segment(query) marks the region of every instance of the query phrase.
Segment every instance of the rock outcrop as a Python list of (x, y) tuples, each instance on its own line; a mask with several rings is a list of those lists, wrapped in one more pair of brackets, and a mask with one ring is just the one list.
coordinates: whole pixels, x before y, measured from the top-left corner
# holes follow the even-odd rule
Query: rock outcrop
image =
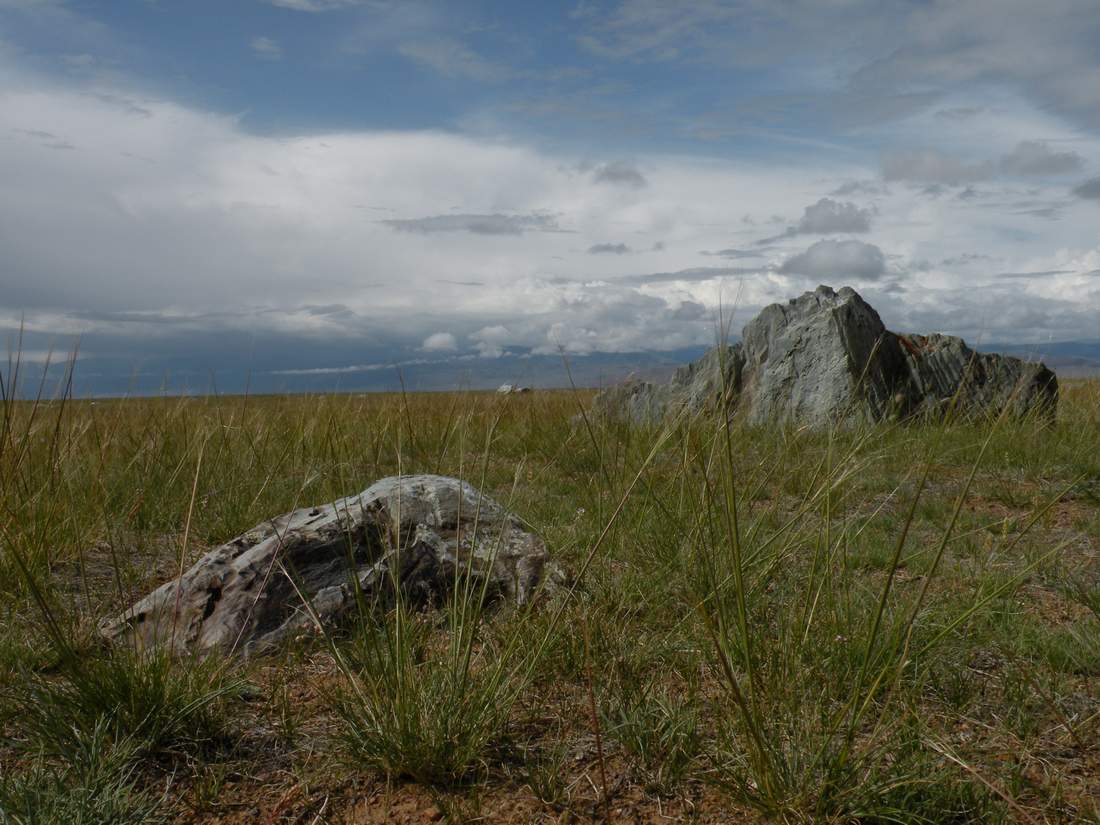
[(266, 522), (206, 554), (182, 576), (162, 585), (120, 616), (100, 628), (106, 639), (141, 646), (166, 645), (178, 652), (217, 650), (243, 655), (276, 646), (291, 638), (340, 621), (361, 604), (392, 603), (395, 580), (408, 601), (422, 606), (444, 597), (456, 579), (467, 575), (487, 584), (491, 595), (522, 605), (551, 571), (545, 544), (498, 504), (461, 480), (439, 476), (418, 475), (384, 478), (361, 493), (323, 506), (296, 510)]
[(702, 358), (679, 368), (668, 383), (660, 384), (629, 378), (600, 392), (594, 400), (594, 411), (600, 416), (629, 420), (637, 423), (660, 420), (670, 411), (686, 408), (693, 412), (718, 409), (727, 404), (734, 398), (741, 385), (744, 357), (740, 344), (732, 346), (716, 347), (707, 352)]
[(635, 422), (658, 421), (671, 414), (695, 414), (711, 408), (742, 415), (749, 424), (797, 423), (825, 427), (923, 415), (942, 415), (954, 401), (956, 413), (965, 416), (996, 414), (1008, 405), (1012, 415), (1053, 415), (1057, 402), (1057, 379), (1045, 366), (1002, 355), (975, 353), (961, 339), (942, 335), (900, 335), (887, 331), (876, 311), (849, 287), (835, 290), (822, 286), (784, 304), (771, 304), (745, 326), (740, 343), (713, 348), (698, 361), (679, 369), (667, 385), (630, 380), (599, 393), (593, 405), (597, 414)]

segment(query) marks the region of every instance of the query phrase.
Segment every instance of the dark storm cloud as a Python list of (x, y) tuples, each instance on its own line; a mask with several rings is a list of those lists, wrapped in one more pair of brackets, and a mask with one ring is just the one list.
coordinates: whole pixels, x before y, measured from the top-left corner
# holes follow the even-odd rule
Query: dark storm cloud
[(1073, 194), (1081, 198), (1093, 200), (1100, 200), (1100, 177), (1095, 177), (1080, 184), (1072, 189)]
[(630, 247), (623, 243), (600, 243), (590, 246), (587, 250), (587, 254), (607, 254), (622, 255), (630, 253), (632, 251)]
[(851, 180), (842, 184), (828, 194), (838, 197), (856, 195), (882, 195), (889, 194), (889, 189), (880, 182), (871, 180)]
[(823, 198), (814, 204), (805, 207), (803, 215), (791, 234), (863, 233), (870, 231), (871, 210), (859, 207), (853, 203), (836, 201), (830, 198)]
[(55, 141), (59, 140), (58, 136), (51, 132), (37, 129), (16, 129), (15, 132), (34, 139), (45, 141)]
[(564, 232), (554, 216), (542, 214), (508, 215), (495, 213), (493, 214), (465, 214), (439, 215), (410, 219), (393, 219), (380, 221), (381, 223), (397, 231), (421, 234), (464, 232), (481, 235), (521, 235), (527, 232)]
[(963, 266), (980, 262), (993, 260), (992, 256), (982, 253), (971, 253), (967, 252), (959, 255), (942, 259), (939, 265), (948, 267)]
[(644, 188), (647, 184), (647, 178), (634, 166), (622, 161), (616, 161), (595, 167), (592, 174), (592, 180), (597, 183), (602, 183), (632, 188)]
[(1002, 172), (1012, 175), (1032, 175), (1036, 176), (1068, 174), (1078, 171), (1084, 167), (1084, 158), (1075, 151), (1053, 151), (1045, 141), (1020, 141), (1012, 152), (1002, 157), (999, 164)]
[(994, 166), (990, 161), (972, 162), (934, 149), (900, 151), (889, 153), (882, 159), (882, 174), (886, 181), (905, 181), (922, 183), (956, 185), (989, 179), (994, 174)]
[(969, 120), (987, 111), (985, 107), (975, 106), (967, 107), (955, 107), (943, 109), (936, 111), (935, 116), (941, 119), (951, 121), (962, 121)]
[(851, 277), (871, 281), (882, 276), (886, 270), (885, 256), (877, 246), (854, 240), (821, 240), (804, 251), (786, 260), (778, 270), (783, 273), (804, 275), (816, 278), (830, 279)]
[(345, 314), (351, 312), (350, 308), (343, 304), (335, 303), (337, 304), (319, 305), (306, 305), (300, 309), (307, 314), (313, 316), (329, 316)]
[(779, 239), (811, 234), (864, 233), (871, 231), (872, 210), (860, 207), (853, 203), (838, 201), (825, 197), (813, 204), (806, 206), (798, 224), (788, 227), (782, 234), (765, 238), (755, 242), (759, 246), (768, 245)]

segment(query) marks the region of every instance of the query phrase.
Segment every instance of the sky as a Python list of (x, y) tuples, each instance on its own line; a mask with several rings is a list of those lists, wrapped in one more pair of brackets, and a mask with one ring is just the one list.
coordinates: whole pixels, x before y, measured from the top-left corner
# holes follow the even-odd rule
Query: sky
[(761, 307), (823, 284), (855, 287), (896, 331), (956, 333), (977, 344), (1031, 347), (1039, 355), (1055, 342), (1100, 341), (1100, 8), (1099, 0), (639, 0), (510, 2), (379, 0), (0, 0), (0, 333), (28, 366), (77, 348), (77, 377), (88, 392), (221, 381), (224, 388), (367, 387), (401, 367), (439, 389), (449, 381), (531, 376), (566, 354), (576, 363), (647, 363), (702, 350), (726, 323), (736, 333)]

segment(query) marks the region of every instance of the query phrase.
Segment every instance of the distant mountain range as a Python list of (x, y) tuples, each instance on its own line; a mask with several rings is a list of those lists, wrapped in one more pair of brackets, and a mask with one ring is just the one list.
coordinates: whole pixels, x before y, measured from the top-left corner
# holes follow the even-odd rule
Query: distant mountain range
[[(248, 369), (235, 363), (209, 366), (195, 362), (145, 363), (138, 373), (120, 359), (102, 360), (90, 357), (77, 363), (72, 390), (76, 397), (233, 394), (247, 392), (255, 394), (400, 391), (402, 387), (411, 392), (495, 389), (504, 383), (535, 388), (603, 387), (633, 375), (653, 381), (665, 381), (677, 367), (699, 358), (706, 350), (705, 346), (658, 352), (600, 353), (566, 356), (536, 355), (513, 350), (497, 358), (464, 357), (410, 360), (390, 366), (375, 364), (366, 369), (334, 363), (311, 370)], [(977, 347), (983, 351), (1007, 353), (1027, 360), (1042, 360), (1062, 378), (1100, 377), (1100, 339), (1088, 341), (1070, 341), (1041, 344), (988, 344)], [(40, 374), (32, 364), (25, 364), (20, 395), (34, 395)], [(50, 371), (46, 394), (55, 395), (64, 370), (57, 364)]]
[[(337, 392), (418, 392), (495, 389), (504, 384), (535, 388), (600, 387), (617, 382), (632, 374), (655, 380), (664, 379), (679, 366), (700, 357), (707, 348), (695, 347), (666, 352), (604, 353), (565, 356), (510, 353), (494, 358), (475, 357), (399, 362), (391, 366), (372, 364), (368, 369), (335, 365), (309, 370), (251, 370), (225, 365), (204, 370), (201, 365), (167, 365), (158, 371), (155, 364), (146, 362), (140, 372), (127, 371), (120, 362), (98, 363), (93, 357), (78, 362), (73, 379), (75, 397), (178, 395), (316, 393)], [(26, 367), (21, 394), (26, 396), (39, 377)], [(57, 366), (51, 368), (50, 385), (56, 387), (63, 371)]]
[(978, 349), (990, 352), (1001, 352), (1025, 359), (1042, 361), (1062, 378), (1085, 377), (1100, 377), (1100, 339), (1091, 341), (1074, 341), (1027, 345), (1010, 344), (982, 346)]

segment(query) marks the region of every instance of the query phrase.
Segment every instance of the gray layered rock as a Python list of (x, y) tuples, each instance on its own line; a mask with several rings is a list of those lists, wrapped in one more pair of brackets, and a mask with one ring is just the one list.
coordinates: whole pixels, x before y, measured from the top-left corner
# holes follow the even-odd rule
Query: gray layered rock
[(880, 420), (895, 407), (898, 393), (905, 391), (906, 369), (904, 357), (885, 328), (876, 311), (849, 287), (836, 292), (825, 286), (783, 304), (771, 304), (743, 329), (742, 340), (747, 364), (740, 402), (750, 423), (806, 423), (817, 426)]
[(1008, 404), (1010, 413), (1021, 417), (1034, 411), (1050, 417), (1057, 404), (1057, 379), (1047, 367), (1007, 356), (975, 353), (961, 339), (943, 335), (905, 336), (887, 331), (876, 311), (849, 287), (836, 291), (824, 286), (785, 303), (769, 305), (744, 328), (740, 343), (711, 350), (698, 361), (681, 368), (667, 385), (628, 380), (597, 395), (594, 411), (605, 416), (638, 422), (662, 420), (673, 414), (693, 415), (718, 406), (731, 414), (742, 414), (750, 424), (796, 423), (817, 426), (850, 425), (921, 414), (942, 415), (954, 401), (956, 414), (967, 416), (997, 414)]
[(744, 358), (741, 344), (713, 348), (700, 359), (678, 368), (670, 381), (663, 384), (631, 379), (610, 387), (597, 395), (594, 402), (597, 415), (625, 419), (636, 423), (661, 421), (668, 412), (684, 410), (691, 412), (720, 409), (740, 390)]
[(243, 655), (274, 647), (291, 638), (340, 621), (361, 604), (392, 603), (395, 580), (408, 600), (420, 606), (444, 598), (458, 576), (485, 582), (491, 595), (520, 605), (529, 600), (550, 569), (545, 544), (494, 501), (458, 479), (429, 475), (386, 477), (359, 494), (322, 506), (297, 510), (264, 523), (208, 553), (180, 577), (162, 585), (122, 615), (102, 625), (101, 632), (108, 640), (145, 646), (164, 645), (178, 652), (216, 650)]
[(977, 353), (970, 349), (961, 338), (939, 334), (897, 336), (909, 367), (915, 411), (936, 413), (945, 409), (959, 393), (955, 406), (964, 413), (997, 414), (1007, 405), (1010, 415), (1018, 418), (1034, 414), (1052, 418), (1056, 412), (1058, 397), (1058, 386), (1055, 374), (1042, 364), (997, 354)]

